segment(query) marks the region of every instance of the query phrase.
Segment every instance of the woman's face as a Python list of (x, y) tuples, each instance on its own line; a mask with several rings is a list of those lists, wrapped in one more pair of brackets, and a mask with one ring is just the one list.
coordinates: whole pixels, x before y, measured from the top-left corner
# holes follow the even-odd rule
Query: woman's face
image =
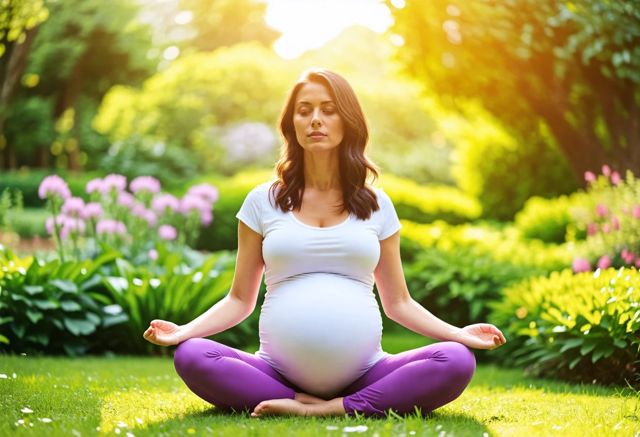
[(322, 151), (334, 149), (340, 144), (344, 136), (343, 122), (337, 111), (337, 106), (326, 87), (322, 83), (310, 82), (303, 85), (297, 93), (294, 110), (293, 121), (297, 140), (304, 150), (313, 151)]

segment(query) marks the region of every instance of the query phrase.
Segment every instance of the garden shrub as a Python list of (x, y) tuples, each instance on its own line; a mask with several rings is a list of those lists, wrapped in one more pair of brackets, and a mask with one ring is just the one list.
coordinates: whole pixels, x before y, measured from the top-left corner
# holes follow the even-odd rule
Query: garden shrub
[[(237, 250), (237, 235), (238, 221), (236, 215), (249, 191), (256, 186), (271, 179), (274, 174), (272, 170), (264, 170), (249, 170), (241, 172), (230, 178), (221, 180), (217, 179), (213, 183), (217, 186), (220, 196), (214, 207), (214, 221), (210, 226), (203, 228), (196, 246), (198, 249), (211, 251), (224, 250)], [(198, 181), (208, 182), (209, 177)]]
[(459, 326), (486, 321), (489, 311), (488, 303), (500, 297), (502, 289), (515, 282), (540, 272), (529, 267), (519, 266), (503, 261), (498, 261), (487, 255), (479, 255), (473, 252), (472, 248), (467, 247), (446, 251), (432, 247), (423, 249), (411, 263), (405, 264), (405, 277), (412, 297), (422, 305), (450, 323)]
[(44, 352), (54, 354), (78, 355), (87, 352), (93, 344), (91, 337), (96, 331), (120, 324), (127, 320), (121, 308), (104, 296), (95, 291), (100, 281), (99, 268), (115, 259), (117, 252), (107, 252), (94, 260), (72, 261), (62, 262), (58, 260), (43, 261), (32, 257), (18, 258), (11, 251), (0, 246), (0, 350), (14, 352)]
[[(148, 342), (141, 335), (153, 319), (169, 320), (177, 324), (185, 324), (204, 312), (228, 293), (233, 279), (235, 263), (235, 253), (222, 251), (206, 256), (190, 251), (191, 265), (184, 262), (183, 254), (161, 249), (158, 255), (157, 265), (147, 266), (135, 266), (123, 258), (117, 259), (110, 273), (104, 276), (103, 283), (106, 289), (106, 296), (121, 306), (129, 318), (128, 324), (117, 327), (110, 335), (110, 347), (120, 352), (134, 353), (157, 352), (166, 352), (166, 350)], [(243, 330), (219, 335), (235, 346), (243, 346), (253, 341), (252, 334), (245, 324)]]
[(4, 191), (5, 188), (9, 188), (13, 191), (19, 190), (22, 194), (24, 207), (44, 207), (45, 202), (38, 197), (38, 189), (43, 178), (50, 174), (57, 174), (68, 181), (69, 188), (72, 194), (87, 200), (89, 197), (84, 188), (86, 183), (97, 175), (92, 172), (85, 172), (77, 174), (72, 174), (66, 171), (59, 171), (36, 169), (28, 169), (30, 170), (8, 171), (0, 172), (0, 192)]
[(589, 182), (583, 207), (574, 209), (574, 217), (576, 228), (584, 230), (588, 237), (576, 245), (576, 252), (579, 256), (574, 259), (573, 267), (575, 272), (590, 270), (598, 268), (633, 266), (640, 269), (640, 179), (636, 179), (629, 170), (624, 179), (616, 172), (612, 172), (608, 166), (603, 166), (603, 174), (597, 177), (592, 173), (587, 173), (586, 177)]
[(522, 210), (517, 213), (515, 219), (515, 225), (525, 239), (538, 239), (544, 242), (559, 244), (577, 239), (585, 239), (586, 233), (585, 229), (576, 230), (575, 221), (572, 215), (572, 210), (584, 203), (584, 193), (576, 192), (569, 196), (565, 195), (550, 199), (535, 196), (527, 200)]
[(439, 219), (453, 224), (457, 224), (472, 221), (478, 218), (481, 213), (481, 207), (478, 201), (453, 187), (441, 185), (430, 185), (422, 186), (410, 180), (386, 174), (380, 180), (379, 184), (390, 197), (400, 218), (420, 223), (428, 223)]
[(411, 262), (425, 248), (433, 247), (446, 252), (450, 252), (460, 249), (469, 249), (474, 256), (486, 256), (498, 262), (502, 262), (531, 269), (535, 272), (549, 272), (562, 269), (570, 265), (573, 252), (569, 245), (549, 245), (537, 240), (523, 240), (515, 228), (508, 226), (498, 226), (487, 224), (469, 224), (453, 226), (441, 221), (430, 224), (420, 224), (402, 220), (403, 227), (401, 233), (401, 252), (403, 261)]
[(546, 277), (531, 278), (506, 289), (502, 301), (492, 304), (491, 321), (504, 329), (508, 342), (499, 350), (506, 361), (516, 365), (526, 365), (529, 372), (538, 375), (561, 377), (568, 380), (623, 384), (625, 380), (640, 387), (640, 380), (636, 380), (640, 367), (640, 275), (636, 268), (618, 268), (573, 274), (569, 268)]

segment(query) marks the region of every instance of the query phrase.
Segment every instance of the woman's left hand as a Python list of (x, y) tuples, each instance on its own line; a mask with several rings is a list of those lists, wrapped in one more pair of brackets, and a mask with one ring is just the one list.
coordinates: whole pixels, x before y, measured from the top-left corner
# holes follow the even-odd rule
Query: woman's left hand
[(480, 349), (495, 349), (506, 343), (506, 339), (500, 330), (492, 324), (483, 323), (479, 323), (466, 326), (459, 331), (456, 340), (457, 341), (471, 348)]

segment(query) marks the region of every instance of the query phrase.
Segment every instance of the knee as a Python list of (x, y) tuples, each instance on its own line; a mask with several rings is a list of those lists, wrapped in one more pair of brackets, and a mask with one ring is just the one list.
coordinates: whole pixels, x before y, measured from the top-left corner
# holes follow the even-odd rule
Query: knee
[(191, 338), (179, 344), (174, 353), (174, 366), (179, 375), (182, 376), (187, 374), (200, 364), (203, 358), (206, 345), (206, 340), (201, 338)]
[(467, 383), (471, 380), (476, 368), (476, 362), (475, 357), (471, 349), (461, 343), (455, 342), (443, 342), (441, 345), (441, 350), (445, 355), (450, 366), (450, 372), (454, 378), (466, 381)]

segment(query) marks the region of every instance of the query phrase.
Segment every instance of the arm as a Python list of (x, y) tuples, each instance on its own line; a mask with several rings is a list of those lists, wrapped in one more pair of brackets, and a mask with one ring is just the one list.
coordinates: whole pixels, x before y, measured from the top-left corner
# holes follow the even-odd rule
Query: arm
[(471, 347), (486, 349), (499, 346), (505, 342), (504, 336), (495, 326), (488, 324), (477, 324), (462, 328), (458, 328), (443, 321), (424, 308), (410, 296), (403, 273), (400, 255), (400, 242), (399, 231), (390, 237), (380, 242), (381, 248), (380, 260), (375, 270), (374, 275), (384, 312), (390, 319), (411, 330), (422, 335), (443, 341), (456, 341)]
[(254, 311), (264, 268), (264, 262), (262, 256), (262, 236), (240, 221), (238, 227), (238, 249), (234, 276), (230, 292), (222, 299), (205, 312), (187, 324), (180, 326), (161, 320), (154, 320), (144, 334), (144, 338), (153, 343), (163, 345), (177, 344), (190, 338), (209, 336), (221, 332), (238, 324), (248, 317)]

